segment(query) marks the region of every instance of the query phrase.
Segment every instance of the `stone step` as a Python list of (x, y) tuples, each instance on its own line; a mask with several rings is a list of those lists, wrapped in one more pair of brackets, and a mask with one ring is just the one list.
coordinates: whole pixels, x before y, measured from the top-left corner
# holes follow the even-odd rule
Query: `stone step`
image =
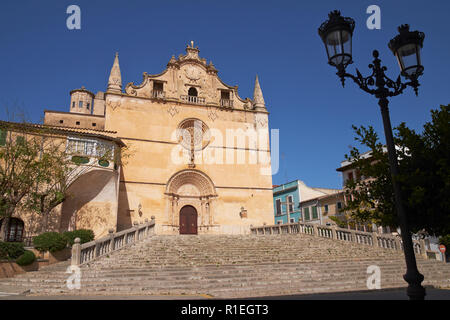
[[(129, 282), (154, 281), (171, 281), (182, 280), (184, 281), (216, 279), (226, 281), (232, 280), (253, 281), (256, 279), (263, 279), (268, 277), (264, 275), (248, 273), (231, 271), (227, 272), (194, 272), (188, 270), (184, 272), (178, 272), (150, 273), (143, 271), (132, 274), (128, 273), (98, 273), (82, 274), (82, 282), (87, 283), (92, 282), (97, 283), (112, 282)], [(320, 272), (315, 270), (291, 270), (287, 271), (279, 270), (269, 277), (273, 277), (279, 279), (306, 279), (310, 280), (315, 279), (329, 279), (337, 278), (342, 279), (367, 278), (366, 269), (354, 268), (352, 269), (325, 271)], [(59, 275), (35, 278), (17, 278), (9, 282), (35, 284), (36, 283), (51, 283), (62, 284), (67, 278), (68, 274), (57, 274)], [(393, 276), (399, 278), (403, 275), (404, 271), (394, 268), (387, 269), (386, 267), (381, 269), (381, 273), (382, 279), (387, 279)], [(448, 269), (443, 271), (431, 269), (421, 271), (426, 275), (428, 279), (445, 276), (450, 280), (450, 273)]]
[[(350, 290), (366, 290), (367, 266), (376, 265), (381, 268), (381, 287), (405, 286), (403, 275), (406, 269), (403, 253), (398, 251), (376, 248), (365, 245), (301, 235), (245, 236), (166, 236), (156, 235), (139, 243), (128, 246), (81, 266), (81, 290), (69, 290), (65, 284), (69, 275), (65, 272), (70, 262), (65, 262), (12, 278), (0, 280), (0, 285), (9, 285), (28, 290), (37, 295), (62, 294), (78, 295), (87, 294), (122, 294), (194, 294), (203, 293), (221, 297), (241, 297), (274, 294), (283, 292), (287, 294)], [(426, 260), (417, 255), (418, 269), (425, 275), (425, 284), (446, 286), (450, 287), (450, 266), (436, 261)]]
[[(365, 270), (370, 265), (376, 264), (376, 260), (370, 262), (340, 265), (318, 264), (283, 264), (275, 265), (271, 264), (261, 265), (231, 265), (218, 267), (213, 265), (209, 266), (185, 267), (165, 268), (149, 266), (145, 268), (136, 266), (119, 268), (118, 266), (112, 267), (82, 269), (83, 277), (96, 276), (121, 276), (126, 274), (131, 275), (156, 275), (165, 273), (169, 275), (188, 274), (195, 272), (207, 273), (209, 272), (225, 274), (228, 273), (236, 273), (251, 272), (255, 270), (262, 272), (273, 272), (275, 267), (278, 273), (283, 272), (313, 270), (316, 272), (325, 272), (330, 273), (349, 272), (353, 270)], [(431, 263), (419, 263), (419, 270), (433, 270), (433, 272), (450, 272), (450, 267), (444, 265), (429, 262)], [(377, 264), (381, 268), (382, 272), (392, 272), (398, 269), (405, 270), (404, 262), (392, 263), (383, 262)], [(40, 278), (55, 277), (68, 277), (64, 269), (59, 272), (51, 271), (43, 271), (38, 273)], [(36, 278), (37, 273), (27, 273), (20, 278), (25, 278), (29, 277)]]

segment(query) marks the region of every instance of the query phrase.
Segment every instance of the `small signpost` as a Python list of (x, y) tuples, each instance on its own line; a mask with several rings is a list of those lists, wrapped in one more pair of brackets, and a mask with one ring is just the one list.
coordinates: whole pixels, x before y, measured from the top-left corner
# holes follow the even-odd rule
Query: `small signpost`
[(445, 256), (446, 249), (445, 245), (441, 244), (439, 247), (439, 251), (443, 254), (443, 261), (446, 262), (446, 254)]

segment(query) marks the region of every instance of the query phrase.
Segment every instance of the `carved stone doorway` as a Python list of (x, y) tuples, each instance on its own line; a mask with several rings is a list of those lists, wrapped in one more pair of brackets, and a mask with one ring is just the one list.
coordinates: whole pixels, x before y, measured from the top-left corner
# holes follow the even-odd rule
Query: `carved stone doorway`
[[(171, 177), (168, 181), (165, 194), (166, 200), (166, 217), (167, 225), (173, 228), (172, 231), (177, 230), (179, 234), (196, 234), (206, 232), (215, 225), (214, 216), (214, 199), (217, 197), (214, 186), (210, 178), (201, 171), (193, 169), (187, 169), (178, 172)], [(189, 217), (182, 217), (182, 213), (184, 213), (184, 209), (189, 207), (192, 209), (185, 209), (195, 214), (196, 220), (190, 223), (191, 227), (194, 222), (195, 230), (187, 230), (182, 227), (182, 222), (187, 223), (185, 219), (193, 219), (193, 216)]]
[(197, 220), (198, 216), (197, 211), (193, 206), (187, 205), (180, 210), (180, 234), (196, 234), (198, 233), (197, 228)]

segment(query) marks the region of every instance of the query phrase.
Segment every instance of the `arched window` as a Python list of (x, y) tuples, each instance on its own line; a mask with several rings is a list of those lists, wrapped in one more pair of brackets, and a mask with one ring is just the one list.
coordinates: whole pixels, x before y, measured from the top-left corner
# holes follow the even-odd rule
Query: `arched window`
[[(24, 224), (22, 220), (17, 218), (10, 218), (9, 221), (9, 225), (7, 229), (5, 231), (5, 241), (10, 242), (21, 242), (23, 239), (24, 228)], [(0, 219), (0, 230), (1, 228), (3, 223), (6, 223), (6, 219), (2, 219), (1, 221)]]
[(191, 87), (190, 89), (189, 87), (188, 94), (189, 96), (193, 96), (197, 97), (198, 95), (197, 89), (193, 87)]

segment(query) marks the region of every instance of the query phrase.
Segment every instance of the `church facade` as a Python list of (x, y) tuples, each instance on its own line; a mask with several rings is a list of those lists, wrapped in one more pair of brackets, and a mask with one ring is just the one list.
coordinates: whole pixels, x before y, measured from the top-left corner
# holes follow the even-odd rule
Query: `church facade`
[(225, 234), (248, 233), (250, 225), (274, 224), (268, 115), (258, 78), (256, 78), (253, 99), (240, 97), (236, 86), (231, 86), (222, 82), (214, 65), (199, 56), (199, 49), (192, 43), (186, 47), (186, 53), (170, 59), (164, 71), (154, 76), (144, 72), (142, 82), (138, 84), (130, 83), (123, 87), (118, 54), (114, 60), (106, 91), (95, 94), (84, 88), (71, 90), (70, 112), (45, 111), (44, 125), (74, 130), (73, 136), (68, 136), (68, 146), (82, 154), (91, 150), (96, 142), (85, 137), (84, 133), (97, 134), (97, 140), (104, 136), (120, 142), (125, 148), (121, 165), (107, 171), (103, 168), (90, 171), (73, 182), (69, 190), (71, 195), (61, 206), (57, 224), (60, 231), (84, 228), (93, 228), (97, 237), (106, 235), (109, 229), (120, 231), (154, 216), (156, 220), (156, 233), (169, 234)]

